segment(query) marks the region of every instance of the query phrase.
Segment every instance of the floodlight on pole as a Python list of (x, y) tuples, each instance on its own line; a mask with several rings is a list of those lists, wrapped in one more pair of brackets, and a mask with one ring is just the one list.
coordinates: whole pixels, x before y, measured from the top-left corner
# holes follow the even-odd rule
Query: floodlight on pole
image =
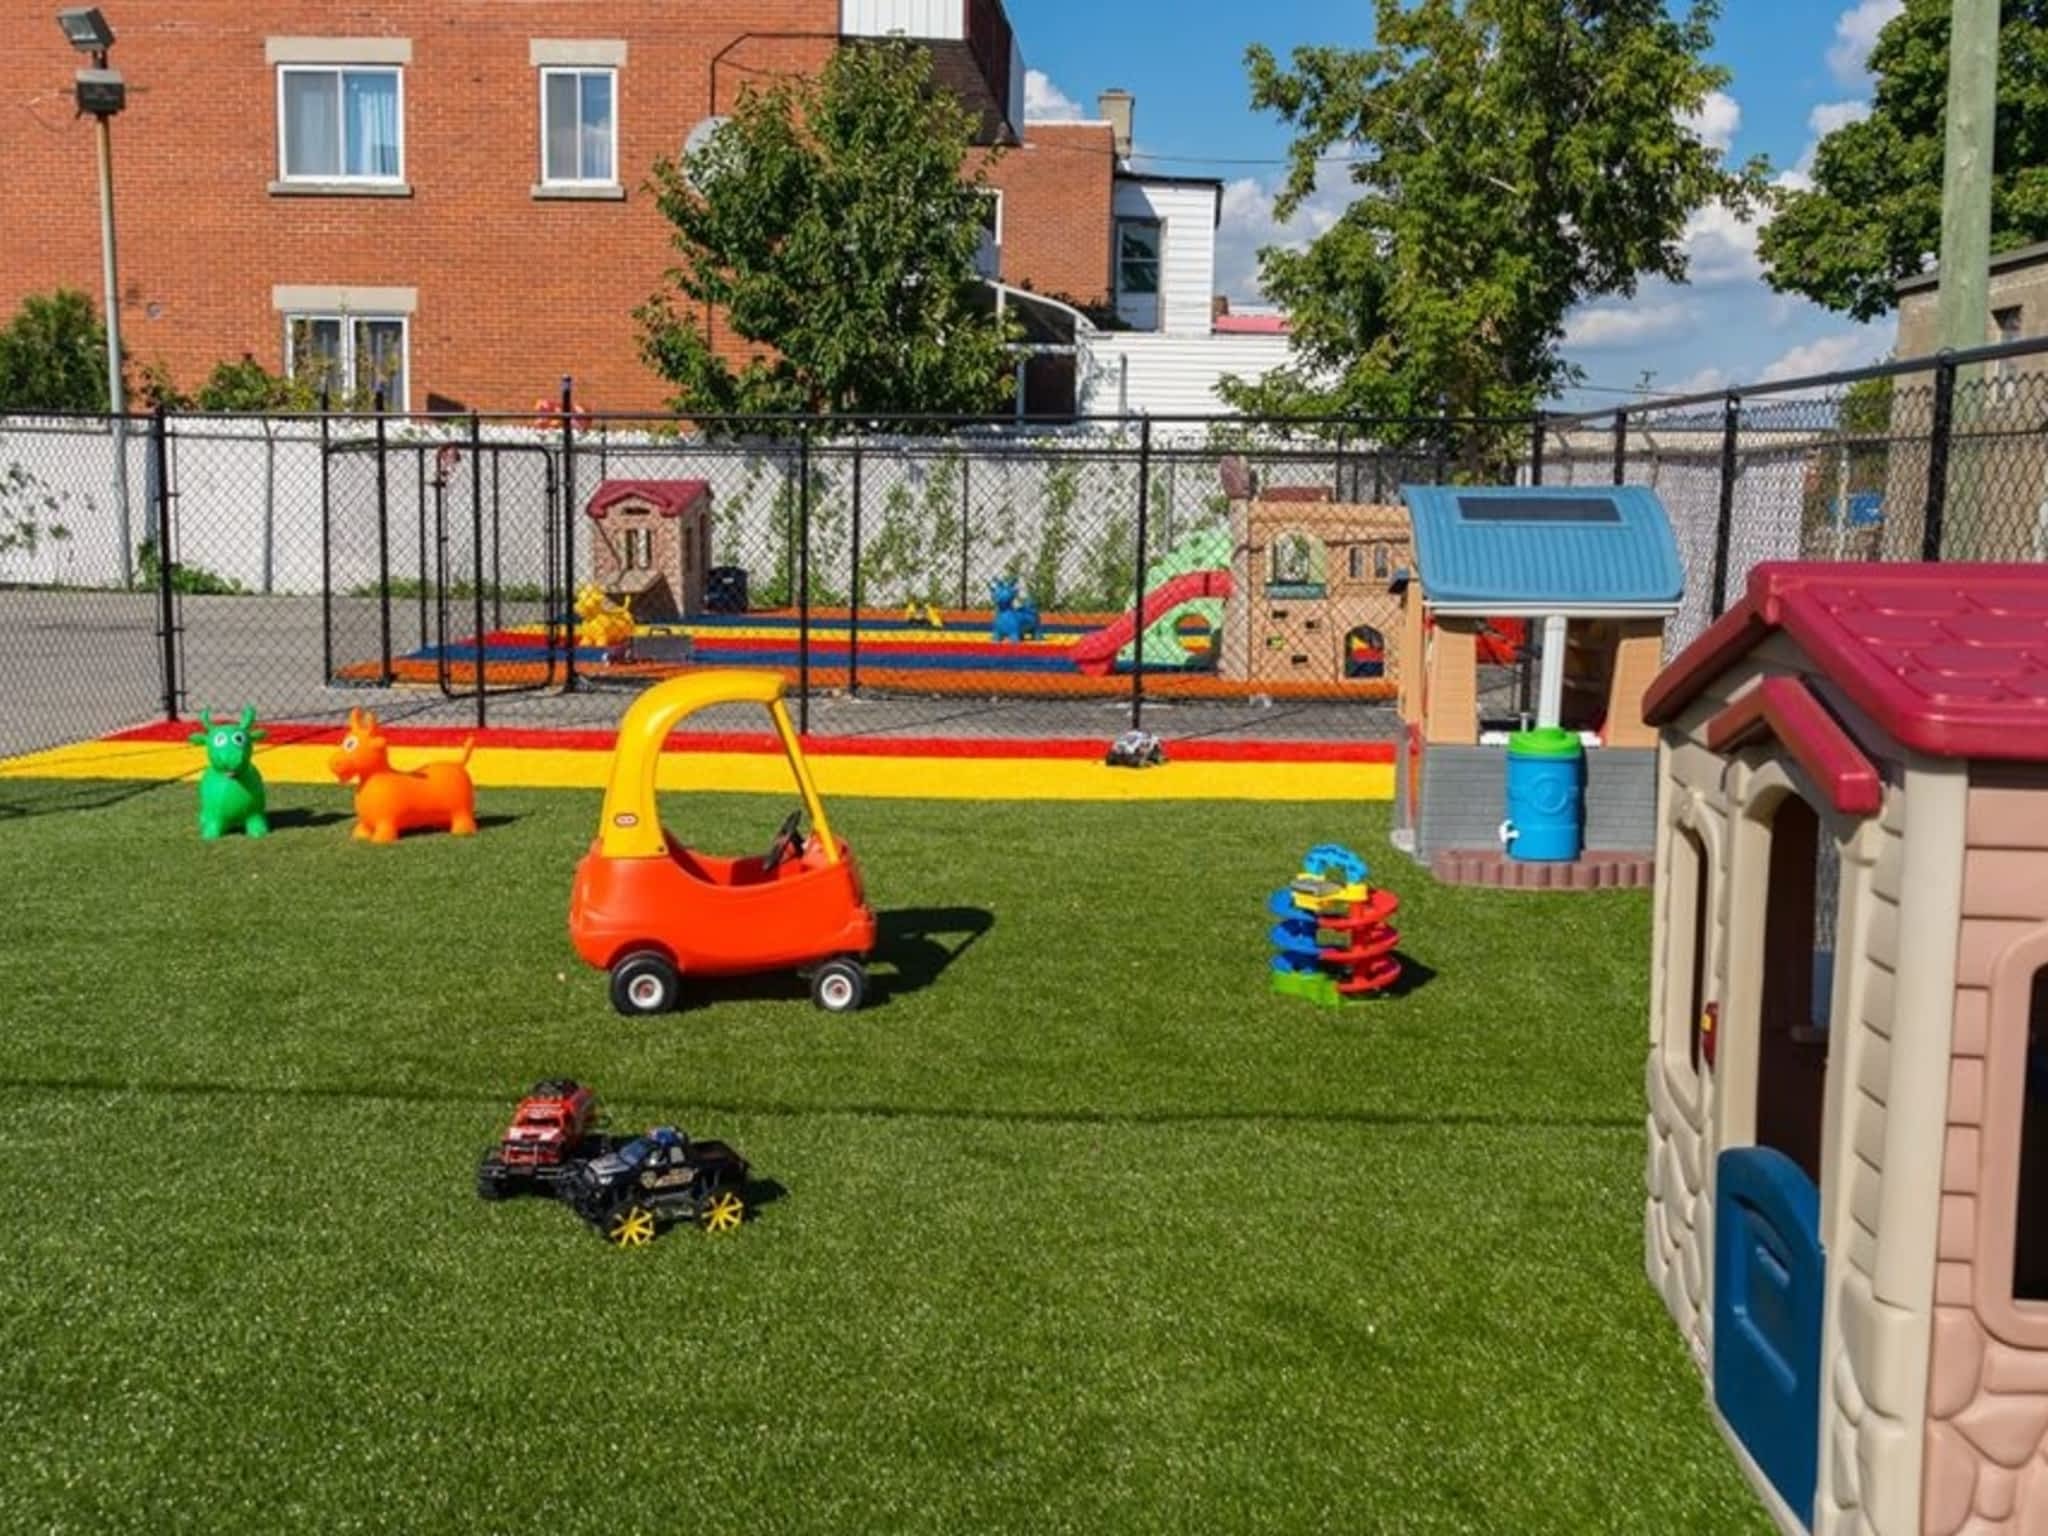
[(82, 52), (103, 53), (110, 48), (114, 40), (114, 33), (97, 7), (66, 7), (58, 11), (57, 20), (71, 46)]
[[(75, 98), (78, 111), (95, 118), (100, 202), (107, 378), (115, 501), (120, 531), (120, 563), (124, 586), (133, 582), (133, 550), (126, 457), (127, 447), (114, 216), (110, 121), (125, 107), (125, 81), (107, 64), (107, 52), (114, 40), (114, 32), (97, 7), (68, 7), (58, 10), (57, 21), (71, 47), (92, 57), (93, 67), (75, 72)], [(168, 552), (159, 547), (158, 558), (168, 570)]]

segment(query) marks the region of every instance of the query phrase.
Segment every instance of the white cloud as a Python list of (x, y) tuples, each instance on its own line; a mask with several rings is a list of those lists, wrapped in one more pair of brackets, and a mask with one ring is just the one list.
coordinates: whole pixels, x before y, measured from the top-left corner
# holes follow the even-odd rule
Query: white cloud
[(1285, 224), (1276, 221), (1274, 213), (1276, 186), (1249, 177), (1230, 181), (1224, 187), (1216, 240), (1215, 287), (1236, 302), (1256, 301), (1260, 294), (1257, 252), (1264, 246), (1278, 246), (1299, 251), (1334, 225), (1359, 192), (1345, 168), (1326, 164), (1320, 169), (1314, 189)]
[(1564, 345), (1586, 350), (1637, 345), (1648, 341), (1666, 339), (1690, 329), (1692, 322), (1691, 308), (1677, 299), (1581, 309), (1566, 320)]
[(1656, 385), (1654, 392), (1660, 394), (1683, 395), (1703, 393), (1724, 389), (1731, 381), (1730, 376), (1721, 368), (1708, 365), (1668, 385)]
[(1889, 350), (1893, 339), (1892, 329), (1880, 324), (1825, 336), (1790, 348), (1764, 368), (1760, 377), (1762, 382), (1772, 382), (1863, 366), (1881, 359)]
[(1025, 118), (1027, 122), (1053, 122), (1083, 120), (1087, 115), (1081, 105), (1068, 96), (1040, 69), (1027, 69), (1025, 79)]
[(1736, 99), (1727, 93), (1716, 90), (1708, 93), (1697, 111), (1680, 115), (1679, 121), (1693, 132), (1703, 143), (1724, 154), (1730, 149), (1741, 122), (1741, 108)]
[(1839, 16), (1835, 28), (1835, 41), (1828, 51), (1827, 62), (1835, 78), (1845, 85), (1858, 86), (1868, 85), (1868, 60), (1883, 27), (1904, 10), (1904, 0), (1861, 0)]
[(1687, 221), (1681, 238), (1688, 261), (1688, 283), (1695, 287), (1716, 287), (1754, 280), (1762, 274), (1757, 255), (1758, 235), (1765, 216), (1761, 209), (1751, 219), (1743, 219), (1718, 199), (1695, 212)]
[(1864, 99), (1853, 99), (1818, 104), (1809, 112), (1808, 125), (1816, 139), (1823, 138), (1840, 128), (1869, 117), (1872, 109), (1871, 101)]

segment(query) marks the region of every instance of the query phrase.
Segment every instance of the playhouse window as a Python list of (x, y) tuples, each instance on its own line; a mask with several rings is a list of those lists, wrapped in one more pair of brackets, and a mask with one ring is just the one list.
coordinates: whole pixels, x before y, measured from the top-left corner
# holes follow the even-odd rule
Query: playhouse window
[(1305, 534), (1295, 532), (1280, 535), (1271, 546), (1269, 587), (1292, 590), (1273, 595), (1322, 596), (1326, 581), (1326, 550), (1321, 542)]
[(626, 531), (624, 536), (625, 554), (625, 569), (638, 570), (650, 568), (653, 564), (651, 531), (646, 529), (632, 529)]
[(2023, 1088), (2013, 1252), (2013, 1297), (2020, 1301), (2048, 1301), (2048, 966), (2033, 974), (2029, 1003), (2027, 1047)]

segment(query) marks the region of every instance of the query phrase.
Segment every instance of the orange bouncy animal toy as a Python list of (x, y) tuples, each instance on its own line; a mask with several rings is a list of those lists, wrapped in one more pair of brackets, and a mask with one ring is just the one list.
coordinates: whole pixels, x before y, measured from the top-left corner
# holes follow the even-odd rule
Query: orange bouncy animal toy
[(354, 807), (357, 821), (353, 836), (379, 843), (395, 842), (403, 831), (446, 826), (453, 835), (464, 836), (475, 833), (474, 788), (466, 766), (474, 740), (465, 743), (460, 759), (401, 773), (388, 765), (388, 745), (372, 712), (350, 709), (346, 738), (329, 759), (330, 771), (342, 782), (356, 781)]

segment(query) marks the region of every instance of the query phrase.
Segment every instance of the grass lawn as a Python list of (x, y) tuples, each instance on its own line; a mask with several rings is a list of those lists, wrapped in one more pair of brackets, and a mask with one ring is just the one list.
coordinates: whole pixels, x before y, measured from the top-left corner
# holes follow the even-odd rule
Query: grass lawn
[[(663, 1022), (621, 1020), (566, 943), (568, 875), (596, 822), (594, 793), (487, 793), (482, 837), (352, 845), (341, 791), (275, 788), (282, 826), (265, 842), (197, 840), (191, 788), (0, 782), (0, 1068), (8, 1107), (0, 1125), (0, 1529), (828, 1532), (1765, 1532), (1709, 1421), (1698, 1380), (1641, 1273), (1642, 1065), (1648, 902), (1640, 893), (1499, 896), (1437, 888), (1385, 847), (1383, 807), (834, 803), (906, 965), (869, 1011), (829, 1019), (790, 985), (737, 987)], [(644, 1250), (614, 1251), (553, 1204), (476, 1200), (474, 1163), (528, 1083), (558, 1073), (595, 1083), (620, 1129), (666, 1120), (734, 1142), (783, 1192), (729, 1239), (677, 1229)], [(1263, 899), (1309, 844), (1349, 840), (1403, 896), (1404, 950), (1434, 973), (1412, 994), (1338, 1015), (1266, 993)], [(679, 834), (718, 849), (766, 844), (782, 804), (702, 795), (666, 807)]]

